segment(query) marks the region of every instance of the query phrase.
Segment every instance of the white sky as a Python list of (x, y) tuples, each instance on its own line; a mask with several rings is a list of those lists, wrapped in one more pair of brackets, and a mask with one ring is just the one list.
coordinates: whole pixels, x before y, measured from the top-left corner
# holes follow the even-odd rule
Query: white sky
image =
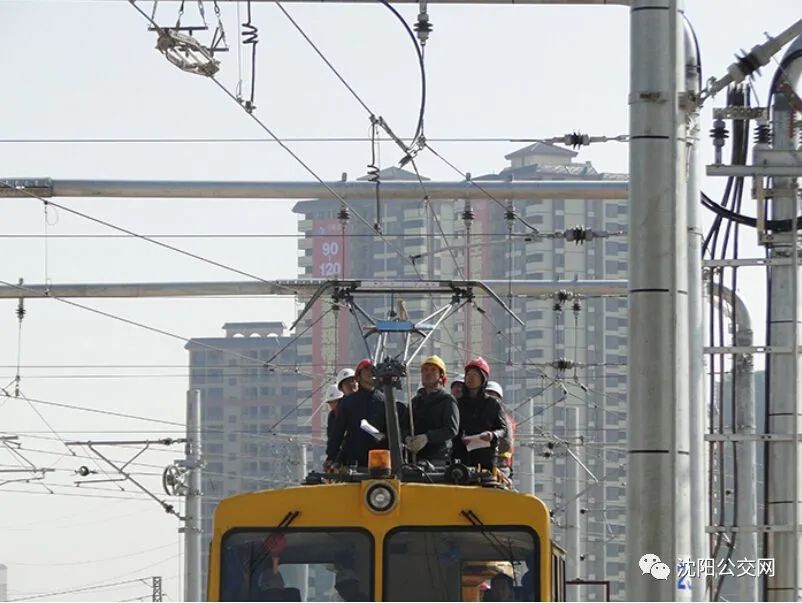
[[(0, 97), (0, 139), (72, 138), (263, 137), (263, 132), (210, 81), (178, 71), (154, 50), (155, 36), (127, 2), (92, 1), (0, 0), (0, 52), (4, 90)], [(550, 137), (572, 131), (611, 136), (627, 133), (628, 9), (621, 7), (429, 6), (434, 31), (427, 48), (428, 97), (426, 127), (427, 137)], [(0, 485), (0, 563), (9, 564), (10, 598), (160, 574), (170, 601), (180, 598), (177, 522), (151, 502), (46, 494), (40, 485)], [(182, 422), (188, 357), (178, 341), (49, 300), (28, 303), (22, 336), (22, 391), (29, 397)], [(159, 145), (91, 144), (25, 144), (0, 142), (0, 177), (310, 180), (310, 176), (274, 144)], [(418, 74), (411, 44), (398, 22), (381, 5), (286, 5), (365, 101), (403, 136), (412, 134), (418, 109)], [(272, 4), (253, 7), (260, 30), (257, 114), (282, 137), (365, 136), (368, 117)], [(0, 279), (36, 283), (240, 280), (237, 276), (135, 239), (54, 239), (25, 239), (0, 237)], [(61, 199), (61, 203), (143, 234), (296, 233), (292, 202), (260, 201), (91, 200)], [(798, 0), (687, 0), (687, 12), (699, 35), (705, 78), (722, 75), (736, 53), (787, 27), (801, 16)], [(178, 300), (83, 300), (87, 305), (187, 337), (220, 336), (223, 322), (292, 319), (295, 305), (289, 300), (182, 299)], [(295, 277), (296, 239), (175, 239), (167, 242), (268, 279)], [(52, 436), (40, 417), (21, 400), (0, 401), (0, 433), (20, 433), (25, 446), (59, 454), (25, 453), (36, 465), (60, 469), (46, 478), (49, 484), (72, 484), (72, 471), (88, 460), (59, 457), (65, 450)], [(42, 416), (67, 439), (111, 439), (175, 435), (172, 427), (41, 406)], [(325, 179), (362, 175), (371, 156), (368, 143), (304, 144), (293, 147)], [(459, 168), (477, 174), (503, 169), (503, 155), (523, 145), (512, 143), (444, 143), (437, 145)], [(34, 199), (4, 200), (0, 235), (44, 233), (43, 205)], [(12, 380), (17, 359), (15, 302), (0, 303), (0, 386)], [(627, 145), (610, 143), (583, 149), (576, 161), (591, 161), (599, 171), (627, 171)], [(49, 234), (110, 233), (107, 229), (70, 215), (51, 212)], [(59, 597), (63, 600), (118, 600), (150, 594), (148, 585), (139, 585)], [(740, 280), (756, 322), (762, 322), (761, 273)], [(418, 162), (423, 174), (436, 179), (455, 180), (457, 174), (425, 152)], [(222, 81), (231, 88), (237, 81), (236, 51), (223, 57)], [(183, 453), (177, 446), (168, 453), (146, 454), (144, 462), (162, 466)], [(237, 39), (234, 6), (224, 5), (223, 13), (231, 42)], [(383, 145), (382, 165), (389, 166), (400, 157), (394, 145)], [(57, 375), (118, 375), (122, 373), (145, 376), (124, 378), (52, 378)], [(754, 83), (763, 102), (773, 67)], [(114, 496), (114, 492), (57, 488), (59, 493)], [(752, 233), (743, 234), (742, 254), (757, 253)], [(178, 4), (162, 2), (159, 14), (173, 21)], [(707, 178), (702, 187), (716, 199), (722, 183)], [(96, 365), (164, 365), (160, 368), (101, 368)], [(0, 450), (0, 470), (16, 462)], [(52, 369), (40, 365), (86, 365), (90, 368)], [(398, 8), (412, 23), (416, 6)], [(703, 132), (710, 130), (710, 107), (705, 108)], [(188, 0), (186, 19), (196, 18), (194, 3)], [(142, 477), (155, 490), (160, 487), (156, 476)], [(708, 164), (712, 145), (706, 139), (702, 147)], [(147, 429), (141, 434), (112, 432)]]

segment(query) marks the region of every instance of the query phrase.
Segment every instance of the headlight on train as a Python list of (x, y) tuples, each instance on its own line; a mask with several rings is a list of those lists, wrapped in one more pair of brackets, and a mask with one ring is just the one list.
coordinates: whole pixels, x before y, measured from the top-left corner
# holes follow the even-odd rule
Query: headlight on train
[(398, 497), (396, 492), (387, 482), (377, 482), (370, 485), (365, 492), (365, 500), (370, 510), (377, 513), (388, 513), (396, 506)]

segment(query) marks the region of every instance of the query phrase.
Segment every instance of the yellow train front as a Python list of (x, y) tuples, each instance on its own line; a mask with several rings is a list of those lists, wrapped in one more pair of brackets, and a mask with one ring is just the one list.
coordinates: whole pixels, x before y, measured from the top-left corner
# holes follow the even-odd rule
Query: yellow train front
[(209, 600), (218, 601), (536, 601), (565, 600), (564, 554), (551, 540), (549, 511), (540, 499), (499, 487), (491, 481), (475, 481), (473, 485), (455, 485), (453, 477), (421, 474), (381, 479), (362, 474), (346, 476), (341, 483), (324, 483), (242, 494), (223, 500), (215, 511), (207, 590)]

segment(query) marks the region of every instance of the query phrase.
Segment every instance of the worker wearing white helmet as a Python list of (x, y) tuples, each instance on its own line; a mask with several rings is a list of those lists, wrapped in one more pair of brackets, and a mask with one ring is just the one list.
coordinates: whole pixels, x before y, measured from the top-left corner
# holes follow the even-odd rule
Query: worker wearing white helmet
[(458, 400), (463, 396), (465, 384), (464, 379), (464, 375), (461, 374), (454, 378), (451, 383), (451, 392), (453, 397)]
[(488, 381), (485, 389), (488, 395), (497, 399), (502, 406), (503, 411), (509, 427), (507, 435), (499, 440), (496, 461), (497, 466), (508, 478), (512, 476), (513, 460), (513, 441), (514, 423), (512, 417), (506, 410), (502, 401), (504, 396), (502, 387), (498, 382), (492, 381)]
[(369, 450), (380, 448), (387, 449), (386, 437), (377, 438), (362, 427), (362, 422), (366, 421), (381, 434), (387, 433), (384, 397), (383, 393), (374, 388), (374, 367), (371, 358), (364, 358), (358, 362), (352, 372), (341, 371), (344, 378), (341, 383), (341, 389), (345, 390), (348, 381), (356, 377), (359, 386), (355, 391), (344, 396), (339, 405), (336, 420), (327, 444), (325, 467), (331, 467), (338, 463), (347, 466), (368, 467)]
[(503, 388), (498, 382), (494, 381), (488, 381), (485, 389), (487, 393), (498, 400), (502, 400), (504, 396), (503, 395)]
[(356, 392), (358, 388), (358, 384), (354, 370), (350, 368), (343, 368), (337, 375), (337, 382), (336, 386), (345, 396)]
[(339, 389), (338, 385), (331, 384), (326, 387), (324, 401), (328, 404), (329, 410), (327, 421), (327, 438), (331, 437), (339, 407), (340, 400), (343, 398), (343, 392)]

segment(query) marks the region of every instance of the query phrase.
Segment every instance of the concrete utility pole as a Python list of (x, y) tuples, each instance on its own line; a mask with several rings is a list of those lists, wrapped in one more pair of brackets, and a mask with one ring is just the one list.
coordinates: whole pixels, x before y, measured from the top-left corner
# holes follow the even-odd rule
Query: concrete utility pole
[(686, 83), (681, 0), (633, 0), (631, 4), (630, 173), (629, 265), (630, 269), (629, 310), (629, 401), (627, 514), (626, 597), (631, 600), (673, 601), (690, 599), (690, 591), (676, 589), (676, 580), (658, 580), (639, 569), (639, 559), (645, 554), (655, 554), (673, 570), (679, 558), (690, 558), (690, 468), (688, 303), (686, 117), (681, 104)]
[(201, 431), (201, 390), (194, 389), (187, 392), (187, 435), (185, 464), (187, 472), (184, 524), (183, 528), (185, 539), (184, 600), (192, 602), (202, 600), (202, 567), (201, 558), (202, 548), (201, 483), (202, 452)]
[[(790, 436), (787, 441), (773, 442), (769, 447), (767, 466), (769, 524), (784, 528), (768, 534), (768, 550), (766, 556), (775, 560), (775, 574), (767, 579), (767, 600), (798, 600), (802, 583), (802, 560), (800, 556), (800, 507), (801, 493), (799, 435), (802, 425), (800, 421), (800, 332), (799, 323), (802, 312), (802, 300), (799, 289), (799, 243), (796, 220), (801, 210), (797, 178), (775, 177), (772, 184), (771, 218), (775, 220), (792, 220), (792, 229), (786, 232), (775, 232), (769, 242), (771, 259), (791, 259), (791, 263), (771, 266), (769, 317), (770, 344), (780, 350), (771, 354), (769, 371), (770, 393), (768, 401), (769, 433)], [(785, 94), (775, 90), (772, 115), (774, 151), (796, 151), (795, 109)], [(802, 60), (794, 60), (784, 71), (784, 79), (798, 92), (802, 71)], [(789, 51), (802, 48), (799, 38)], [(770, 156), (764, 162), (770, 166), (777, 160)], [(765, 158), (757, 156), (755, 163)]]

